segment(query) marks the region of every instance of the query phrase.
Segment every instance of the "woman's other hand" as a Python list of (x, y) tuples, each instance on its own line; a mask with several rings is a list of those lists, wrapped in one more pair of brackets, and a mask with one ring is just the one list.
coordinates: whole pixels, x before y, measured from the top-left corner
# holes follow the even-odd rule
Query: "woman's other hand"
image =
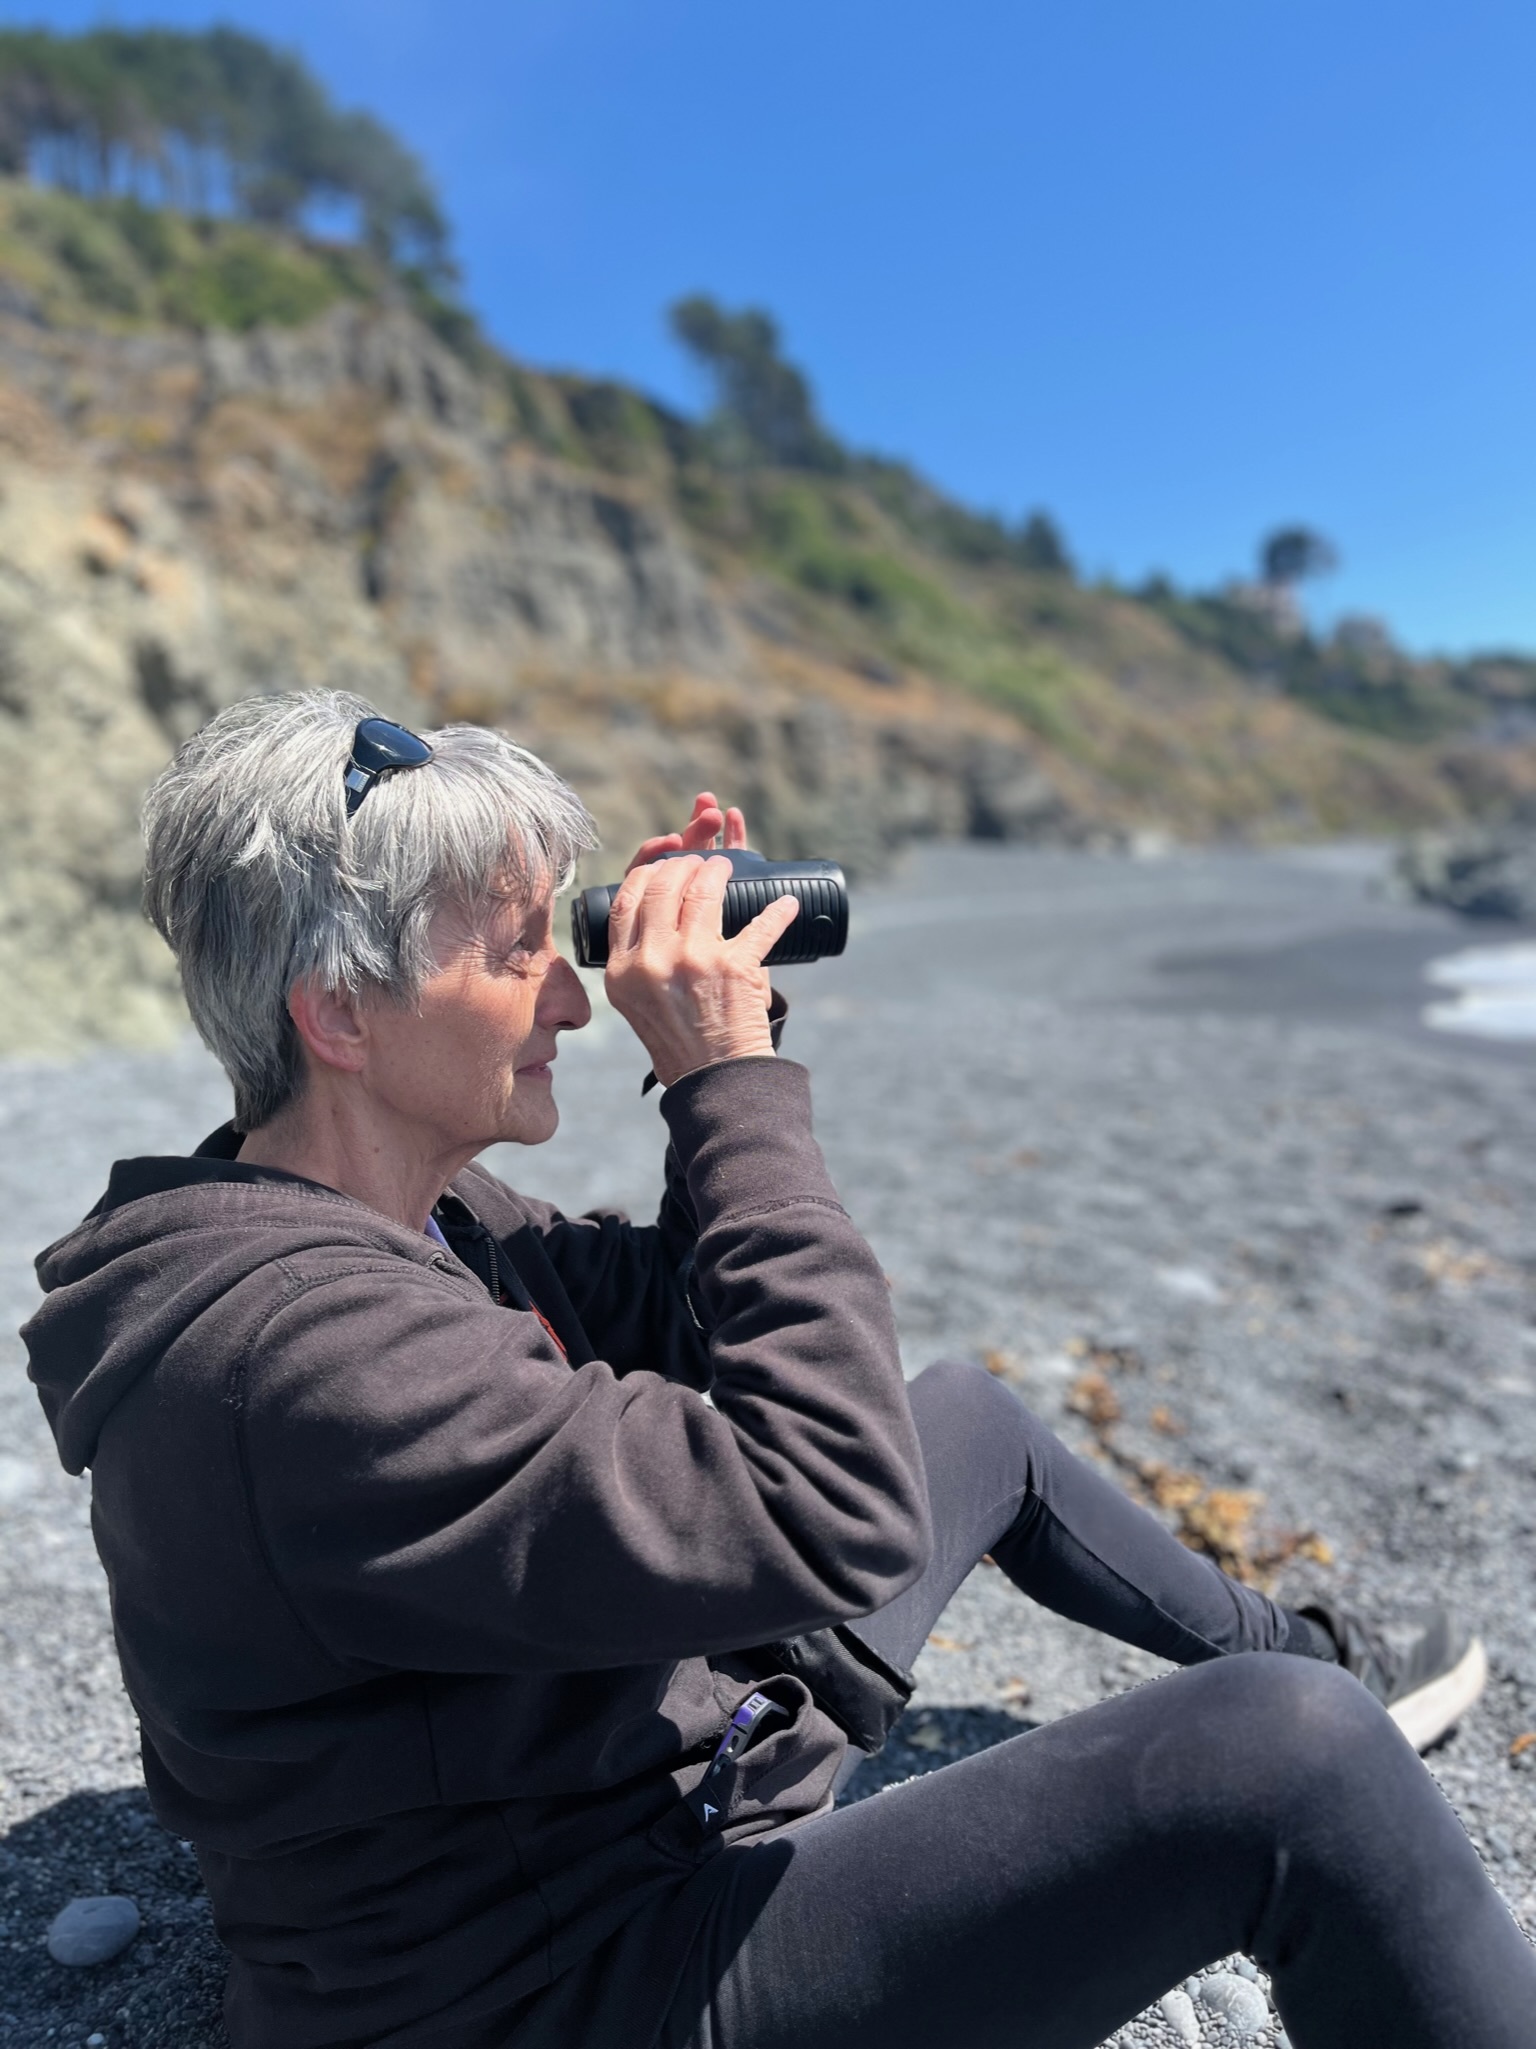
[[(734, 1058), (772, 1056), (773, 1050), (768, 1014), (771, 991), (764, 958), (793, 922), (799, 907), (793, 896), (777, 897), (732, 940), (722, 938), (722, 905), (732, 869), (726, 859), (705, 857), (660, 862), (643, 847), (614, 897), (609, 920), (609, 959), (604, 982), (610, 1003), (629, 1022), (649, 1054), (657, 1080), (667, 1086), (699, 1067)], [(704, 833), (712, 816), (717, 821), (704, 844), (724, 825), (728, 845), (746, 843), (740, 812), (723, 814), (701, 795), (687, 833)], [(676, 851), (682, 834), (646, 843), (661, 853)], [(742, 838), (730, 840), (732, 817)]]
[(689, 823), (681, 832), (654, 837), (643, 843), (628, 866), (627, 873), (640, 866), (652, 863), (665, 854), (679, 852), (708, 852), (722, 833), (725, 850), (745, 849), (748, 843), (743, 813), (738, 808), (723, 809), (714, 795), (708, 791), (697, 794)]

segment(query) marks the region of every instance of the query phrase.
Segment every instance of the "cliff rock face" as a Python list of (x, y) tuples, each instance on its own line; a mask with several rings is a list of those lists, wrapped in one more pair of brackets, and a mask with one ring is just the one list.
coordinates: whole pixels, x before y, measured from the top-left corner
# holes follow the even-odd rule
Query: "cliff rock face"
[(465, 716), (500, 722), (567, 772), (595, 809), (612, 853), (594, 864), (605, 873), (636, 838), (679, 818), (695, 788), (712, 785), (745, 805), (767, 851), (828, 853), (869, 869), (905, 838), (934, 832), (1012, 836), (1072, 830), (1072, 816), (1009, 719), (914, 690), (899, 694), (755, 637), (745, 608), (706, 573), (665, 507), (641, 480), (608, 477), (534, 453), (515, 433), (502, 387), (475, 374), (404, 311), (343, 306), (309, 328), (242, 336), (58, 332), (12, 302), (0, 319), (0, 1049), (68, 1049), (93, 1037), (158, 1038), (181, 1018), (170, 962), (138, 916), (137, 807), (144, 787), (178, 742), (219, 707), (251, 692), (344, 686), (417, 725)]

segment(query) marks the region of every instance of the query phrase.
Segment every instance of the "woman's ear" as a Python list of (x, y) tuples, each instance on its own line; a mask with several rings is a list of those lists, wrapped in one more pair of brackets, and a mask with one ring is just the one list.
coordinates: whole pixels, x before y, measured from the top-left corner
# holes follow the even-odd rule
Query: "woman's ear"
[(289, 992), (287, 1009), (307, 1053), (317, 1062), (339, 1072), (359, 1073), (366, 1063), (369, 1041), (367, 1021), (356, 999), (350, 992), (325, 990), (312, 979), (295, 983)]

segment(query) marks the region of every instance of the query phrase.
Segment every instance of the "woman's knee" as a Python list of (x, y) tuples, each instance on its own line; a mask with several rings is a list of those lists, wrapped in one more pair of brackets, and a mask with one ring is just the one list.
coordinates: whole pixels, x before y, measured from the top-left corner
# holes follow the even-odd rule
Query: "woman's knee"
[(1355, 1678), (1338, 1665), (1286, 1653), (1260, 1652), (1234, 1655), (1200, 1668), (1189, 1680), (1213, 1696), (1222, 1695), (1221, 1712), (1248, 1732), (1249, 1739), (1270, 1748), (1304, 1747), (1307, 1751), (1331, 1754), (1362, 1744), (1372, 1745), (1391, 1732), (1390, 1719), (1374, 1696)]
[(1026, 1500), (1039, 1489), (1051, 1433), (1023, 1405), (1010, 1388), (980, 1366), (967, 1360), (943, 1359), (930, 1366), (912, 1382), (909, 1394), (925, 1464), (936, 1523), (963, 1533), (964, 1544), (975, 1543), (977, 1556), (993, 1547), (1012, 1526)]
[(1425, 1887), (1469, 1928), (1478, 1921), (1485, 1884), (1476, 1855), (1434, 1781), (1379, 1701), (1341, 1668), (1283, 1654), (1247, 1652), (1176, 1676), (1202, 1704), (1199, 1714), (1180, 1716), (1186, 1822), (1194, 1814), (1207, 1841), (1223, 1839), (1248, 1869), (1256, 1853), (1268, 1873), (1263, 1904), (1244, 1947), (1271, 1968), (1294, 1946), (1323, 1901), (1327, 1912), (1352, 1915), (1360, 1926), (1399, 1925), (1401, 1915)]
[(1422, 1766), (1382, 1706), (1356, 1678), (1334, 1665), (1281, 1653), (1254, 1652), (1221, 1658), (1180, 1675), (1198, 1699), (1191, 1731), (1211, 1773), (1222, 1772), (1229, 1783), (1229, 1798), (1249, 1808), (1254, 1818), (1286, 1835), (1349, 1809), (1386, 1806), (1410, 1782), (1423, 1778)]
[(1021, 1440), (1051, 1435), (1046, 1427), (1003, 1380), (972, 1359), (945, 1357), (929, 1365), (910, 1383), (909, 1396), (920, 1430), (926, 1425), (940, 1432), (971, 1433), (998, 1431)]
[(945, 1357), (931, 1363), (914, 1378), (909, 1391), (915, 1400), (923, 1395), (949, 1404), (988, 1401), (1000, 1390), (999, 1380), (975, 1360), (961, 1357)]

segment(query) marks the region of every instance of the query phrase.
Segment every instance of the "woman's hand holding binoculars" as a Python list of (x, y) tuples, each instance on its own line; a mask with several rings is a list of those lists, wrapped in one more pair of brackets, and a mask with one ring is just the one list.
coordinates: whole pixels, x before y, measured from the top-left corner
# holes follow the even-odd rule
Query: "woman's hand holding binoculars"
[[(648, 840), (639, 850), (612, 902), (608, 924), (607, 995), (649, 1052), (657, 1079), (667, 1086), (700, 1067), (735, 1058), (767, 1056), (773, 1053), (768, 1017), (771, 984), (763, 961), (799, 913), (794, 896), (777, 896), (731, 940), (722, 937), (722, 907), (732, 871), (729, 861), (708, 858), (716, 837), (723, 832), (726, 848), (746, 848), (746, 826), (740, 810), (722, 811), (710, 793), (700, 793), (685, 831)], [(661, 858), (693, 853), (699, 858)]]

